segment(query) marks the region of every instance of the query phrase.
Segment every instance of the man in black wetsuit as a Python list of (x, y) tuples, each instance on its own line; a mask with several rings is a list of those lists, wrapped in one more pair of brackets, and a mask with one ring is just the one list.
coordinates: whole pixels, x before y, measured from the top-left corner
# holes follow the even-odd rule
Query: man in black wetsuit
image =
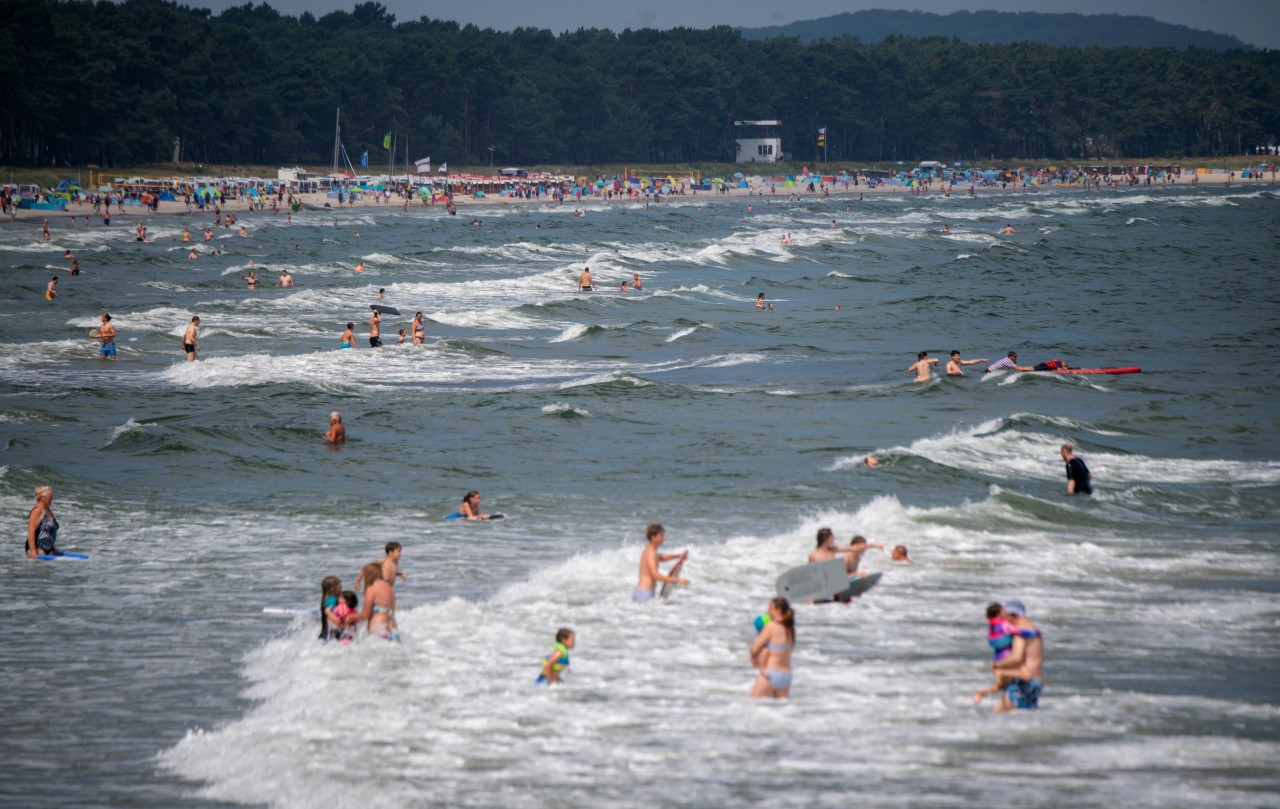
[(1061, 448), (1061, 455), (1066, 464), (1067, 488), (1067, 495), (1084, 494), (1093, 494), (1090, 482), (1091, 474), (1083, 461), (1074, 456), (1072, 444), (1064, 444)]

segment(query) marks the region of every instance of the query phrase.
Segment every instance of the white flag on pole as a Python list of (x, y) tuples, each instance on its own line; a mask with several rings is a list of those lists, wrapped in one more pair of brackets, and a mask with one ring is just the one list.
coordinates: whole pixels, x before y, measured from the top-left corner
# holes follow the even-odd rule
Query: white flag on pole
[(447, 162), (442, 162), (438, 168), (438, 172), (443, 172), (441, 173), (447, 172)]
[(429, 173), (430, 169), (431, 157), (430, 156), (414, 162), (418, 173)]

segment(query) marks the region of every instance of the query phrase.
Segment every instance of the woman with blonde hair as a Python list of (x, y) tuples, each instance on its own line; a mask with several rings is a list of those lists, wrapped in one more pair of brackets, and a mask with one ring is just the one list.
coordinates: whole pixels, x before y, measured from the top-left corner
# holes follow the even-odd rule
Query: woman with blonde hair
[(56, 539), (59, 525), (50, 508), (53, 497), (53, 490), (51, 486), (43, 485), (35, 488), (36, 505), (32, 508), (29, 515), (26, 545), (26, 553), (29, 558), (36, 558), (41, 555), (56, 555)]
[(347, 618), (347, 626), (368, 620), (368, 631), (390, 641), (399, 641), (400, 637), (395, 617), (396, 602), (394, 588), (384, 578), (381, 564), (377, 562), (366, 564), (361, 570), (359, 578), (363, 581), (365, 594), (364, 605), (360, 612)]

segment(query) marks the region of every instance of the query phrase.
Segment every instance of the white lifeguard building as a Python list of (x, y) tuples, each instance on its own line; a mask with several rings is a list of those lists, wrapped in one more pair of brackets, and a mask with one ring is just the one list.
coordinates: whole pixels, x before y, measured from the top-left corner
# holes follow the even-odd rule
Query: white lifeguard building
[(748, 136), (736, 138), (736, 149), (735, 162), (740, 163), (774, 163), (782, 159), (781, 139), (776, 130), (783, 123), (779, 120), (734, 121), (735, 127), (748, 128), (742, 133)]

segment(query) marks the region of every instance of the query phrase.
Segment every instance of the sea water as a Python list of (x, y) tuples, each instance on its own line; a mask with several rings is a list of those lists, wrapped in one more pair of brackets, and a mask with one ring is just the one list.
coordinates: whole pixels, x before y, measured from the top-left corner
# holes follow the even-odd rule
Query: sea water
[[(5, 599), (0, 802), (28, 806), (848, 806), (1271, 805), (1280, 786), (1279, 586), (1280, 454), (1273, 356), (1280, 343), (1275, 189), (1181, 188), (819, 199), (687, 197), (659, 204), (521, 205), (425, 209), (240, 214), (248, 239), (223, 228), (192, 262), (179, 233), (211, 224), (200, 215), (146, 218), (154, 244), (134, 241), (135, 210), (106, 229), (53, 223), (49, 244), (28, 224), (0, 227), (4, 290), (0, 307), (0, 500), (11, 551), (0, 556)], [(781, 572), (804, 561), (822, 527), (910, 550), (915, 566), (867, 552), (883, 581), (853, 605), (798, 605), (793, 698), (752, 702), (748, 644)], [(263, 615), (264, 606), (309, 612), (325, 575), (353, 578), (392, 539), (405, 545), (397, 591), (402, 643), (319, 644), (313, 616)], [(1021, 597), (1048, 640), (1042, 709), (998, 717), (971, 701), (990, 678), (984, 607)], [(969, 375), (919, 384), (905, 371), (921, 349), (944, 361), (953, 347), (969, 358), (1064, 359), (1076, 366), (1142, 366), (1127, 376)], [(688, 586), (661, 603), (630, 603), (646, 523), (665, 524), (668, 552), (689, 549)], [(53, 485), (62, 548), (91, 554), (88, 562), (30, 563), (19, 551), (33, 487)], [(549, 690), (531, 686), (560, 626), (578, 633), (565, 685)], [(1058, 446), (1070, 441), (1091, 468), (1096, 495), (1068, 499)], [(505, 522), (443, 523), (473, 487)], [(118, 329), (119, 361), (102, 362), (88, 333), (109, 310)], [(383, 320), (383, 349), (368, 349), (365, 323), (375, 302), (401, 309)], [(338, 450), (320, 440), (329, 411), (341, 410), (350, 439)], [(184, 363), (180, 335), (193, 314), (201, 318), (199, 362)], [(426, 346), (394, 345), (416, 310), (425, 313)], [(67, 278), (63, 250), (75, 250), (85, 274)], [(337, 348), (346, 321), (357, 322), (355, 349)], [(50, 275), (62, 276), (57, 301), (41, 296)], [(600, 291), (574, 291), (588, 265)], [(263, 288), (244, 288), (250, 260)], [(636, 272), (642, 291), (616, 291)], [(273, 288), (283, 268), (298, 286)]]

